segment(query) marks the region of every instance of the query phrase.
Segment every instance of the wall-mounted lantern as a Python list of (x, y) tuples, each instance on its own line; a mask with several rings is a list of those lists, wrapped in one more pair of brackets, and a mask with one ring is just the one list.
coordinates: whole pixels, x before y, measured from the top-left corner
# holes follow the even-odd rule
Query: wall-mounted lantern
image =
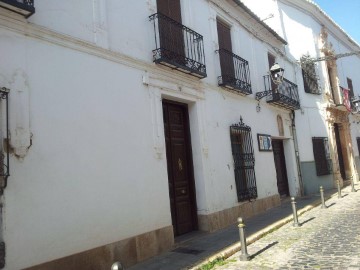
[[(274, 84), (279, 85), (283, 82), (284, 78), (283, 76), (285, 70), (277, 63), (275, 63), (270, 69), (269, 71), (271, 79), (271, 80)], [(276, 89), (271, 89), (274, 87), (270, 87), (270, 79), (268, 79), (269, 75), (267, 75), (263, 77), (265, 78), (266, 76), (267, 78), (270, 90), (259, 92), (256, 93), (255, 98), (258, 101), (263, 98), (263, 97), (271, 95), (271, 94), (278, 89), (274, 88)], [(260, 112), (259, 103), (257, 107), (257, 112)]]
[(275, 63), (270, 69), (270, 75), (273, 82), (278, 85), (282, 83), (283, 81), (284, 69), (277, 63)]

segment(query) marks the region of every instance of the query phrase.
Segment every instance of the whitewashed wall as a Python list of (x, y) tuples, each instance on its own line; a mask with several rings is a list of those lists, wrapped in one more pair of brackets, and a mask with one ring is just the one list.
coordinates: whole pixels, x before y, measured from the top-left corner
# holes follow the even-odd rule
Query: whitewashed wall
[[(19, 69), (25, 74), (30, 93), (30, 129), (33, 135), (31, 147), (23, 160), (11, 157), (11, 175), (5, 194), (4, 222), (5, 228), (4, 235), (7, 246), (7, 261), (8, 269), (17, 269), (61, 257), (126, 238), (140, 233), (171, 225), (171, 219), (168, 198), (166, 164), (164, 160), (154, 159), (153, 140), (152, 136), (145, 136), (152, 127), (148, 90), (142, 85), (142, 72), (137, 70), (78, 51), (16, 35), (1, 29), (0, 49), (7, 52), (2, 59), (8, 64), (0, 66), (0, 72), (10, 83), (14, 73)], [(17, 114), (11, 114), (9, 118), (14, 119)], [(12, 102), (13, 92), (10, 96)], [(17, 108), (12, 108), (15, 113)]]
[[(256, 133), (263, 133), (278, 136), (277, 115), (281, 115), (284, 122), (286, 162), (291, 194), (296, 195), (299, 189), (288, 111), (271, 107), (261, 100), (261, 112), (256, 112), (255, 93), (264, 89), (262, 76), (268, 74), (267, 51), (275, 52), (272, 47), (279, 45), (275, 39), (265, 37), (263, 42), (239, 25), (245, 20), (239, 15), (235, 18), (228, 17), (219, 7), (204, 0), (182, 0), (183, 23), (204, 36), (205, 50), (208, 77), (202, 81), (152, 64), (151, 51), (154, 47), (154, 37), (148, 16), (156, 12), (155, 1), (136, 1), (130, 5), (125, 1), (36, 1), (36, 13), (29, 19), (30, 25), (9, 25), (0, 27), (0, 51), (7, 52), (1, 56), (4, 65), (0, 65), (0, 81), (7, 86), (21, 85), (28, 90), (28, 111), (21, 111), (15, 91), (11, 91), (11, 130), (21, 121), (32, 135), (32, 144), (22, 159), (11, 156), (11, 175), (4, 199), (4, 236), (7, 247), (7, 269), (19, 269), (76, 253), (170, 225), (171, 221), (160, 98), (168, 98), (189, 104), (190, 122), (198, 213), (208, 214), (238, 205), (235, 184), (229, 132), (229, 126), (238, 122), (241, 115), (245, 123), (252, 127), (256, 175), (259, 199), (277, 194), (276, 175), (272, 153), (258, 152)], [(217, 88), (218, 69), (216, 16), (225, 16), (232, 26), (233, 51), (249, 61), (254, 94), (245, 97)], [(296, 74), (291, 62), (277, 55), (279, 61), (285, 65), (287, 78), (294, 81)], [(233, 5), (227, 4), (224, 9), (234, 11)], [(1, 26), (7, 23), (0, 20)]]

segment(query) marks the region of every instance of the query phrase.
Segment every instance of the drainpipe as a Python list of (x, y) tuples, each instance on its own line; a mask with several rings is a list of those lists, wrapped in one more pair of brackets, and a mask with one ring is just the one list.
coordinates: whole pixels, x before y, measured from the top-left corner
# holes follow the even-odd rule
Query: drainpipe
[(291, 126), (293, 137), (294, 146), (295, 150), (295, 156), (297, 165), (297, 169), (299, 181), (300, 189), (300, 196), (304, 196), (304, 190), (302, 177), (301, 170), (299, 153), (299, 149), (298, 145), (296, 129), (295, 122), (295, 112), (293, 109), (290, 114), (291, 122)]

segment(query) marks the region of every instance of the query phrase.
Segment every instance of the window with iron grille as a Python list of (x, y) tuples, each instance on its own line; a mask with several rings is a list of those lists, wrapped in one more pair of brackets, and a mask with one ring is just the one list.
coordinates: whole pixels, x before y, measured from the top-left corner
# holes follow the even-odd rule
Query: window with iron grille
[(320, 88), (318, 82), (318, 78), (316, 72), (315, 64), (314, 62), (310, 60), (310, 55), (306, 55), (301, 57), (301, 64), (304, 87), (306, 93), (317, 94), (321, 94)]
[(313, 150), (316, 168), (316, 171), (318, 176), (327, 175), (332, 173), (332, 163), (331, 161), (329, 147), (328, 142), (328, 138), (326, 137), (314, 137), (312, 138), (313, 146)]
[(356, 137), (357, 144), (358, 146), (359, 156), (360, 158), (360, 137)]
[(230, 126), (230, 136), (231, 140), (232, 152), (234, 163), (234, 170), (236, 187), (238, 200), (239, 202), (253, 199), (257, 198), (257, 192), (255, 172), (254, 168), (255, 162), (253, 146), (252, 139), (251, 128), (243, 123), (242, 118), (240, 118), (240, 123)]

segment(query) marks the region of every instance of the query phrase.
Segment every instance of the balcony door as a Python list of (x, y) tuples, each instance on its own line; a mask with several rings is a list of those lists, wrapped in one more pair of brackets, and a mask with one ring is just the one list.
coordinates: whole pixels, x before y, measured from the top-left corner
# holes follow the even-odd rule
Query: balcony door
[[(169, 60), (173, 59), (177, 63), (181, 64), (185, 64), (184, 53), (185, 52), (184, 45), (184, 39), (182, 25), (180, 0), (157, 0), (157, 11), (163, 15), (171, 19), (170, 21), (165, 18), (159, 18), (159, 26), (160, 48), (161, 46), (163, 56)], [(171, 21), (172, 19), (175, 23)]]
[(218, 35), (220, 62), (221, 71), (221, 75), (226, 81), (233, 79), (235, 76), (234, 66), (232, 52), (232, 47), (231, 36), (230, 27), (224, 23), (218, 20), (217, 21), (217, 27)]

